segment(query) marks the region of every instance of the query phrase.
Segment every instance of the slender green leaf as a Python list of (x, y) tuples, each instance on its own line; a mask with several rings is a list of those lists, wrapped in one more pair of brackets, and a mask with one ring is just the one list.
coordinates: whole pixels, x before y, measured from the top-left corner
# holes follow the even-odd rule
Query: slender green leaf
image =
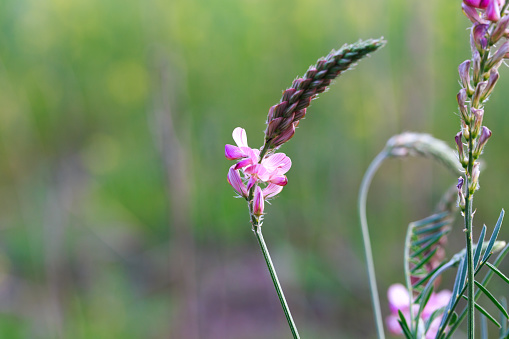
[[(460, 325), (466, 316), (467, 312), (466, 306), (458, 316), (458, 321), (453, 324), (449, 330), (449, 331), (445, 337), (447, 339), (451, 338), (452, 335), (455, 331)], [(493, 264), (496, 268), (498, 266), (509, 252), (509, 244), (502, 249)], [(440, 339), (445, 330), (445, 326), (443, 326), (443, 323), (447, 323), (449, 320), (444, 318), (448, 318), (452, 315), (448, 313), (446, 317), (444, 313), (444, 315), (437, 335)], [(495, 271), (489, 270), (486, 274), (482, 282), (485, 287), (489, 282)], [(475, 299), (476, 301), (482, 292), (479, 289), (475, 294)], [(505, 339), (509, 339), (509, 329), (503, 338)], [(480, 268), (476, 269), (476, 274), (478, 273)]]
[[(474, 305), (476, 309), (484, 315), (498, 327), (500, 328), (501, 326), (499, 322), (488, 312), (485, 309), (475, 302), (474, 301)], [(462, 295), (462, 296), (465, 300), (469, 300), (468, 299), (466, 296)]]
[(432, 259), (433, 255), (437, 252), (438, 248), (434, 248), (430, 253), (417, 264), (416, 265), (416, 266), (411, 269), (411, 273), (413, 274), (428, 262)]
[(488, 262), (485, 264), (493, 271), (503, 280), (508, 284), (509, 284), (509, 278), (502, 273), (499, 269), (490, 263)]
[(484, 241), (486, 230), (486, 225), (483, 226), (483, 227), (477, 243), (474, 255), (474, 267), (475, 269), (478, 265), (482, 249)]
[(412, 222), (412, 226), (415, 228), (419, 228), (425, 226), (426, 226), (436, 221), (440, 220), (449, 215), (450, 211), (446, 211), (441, 213), (431, 215), (431, 216), (425, 218), (418, 221)]
[(420, 239), (416, 241), (412, 242), (412, 246), (419, 246), (423, 244), (428, 242), (428, 241), (432, 242), (436, 242), (441, 239), (440, 238), (450, 232), (448, 230), (444, 230), (442, 231)]
[(506, 319), (509, 319), (509, 315), (502, 305), (498, 301), (484, 286), (477, 281), (475, 281), (476, 286), (487, 296), (500, 311), (504, 315)]
[(404, 334), (407, 339), (412, 339), (413, 337), (406, 320), (404, 316), (400, 310), (398, 310), (399, 319), (398, 321)]
[(491, 237), (489, 243), (488, 247), (487, 247), (482, 260), (483, 262), (487, 260), (488, 255), (490, 254), (494, 244), (498, 236), (505, 212), (503, 209), (502, 210), (496, 224)]
[(447, 269), (453, 266), (449, 264), (441, 264), (443, 265), (437, 267), (421, 279), (415, 283), (413, 285), (414, 289), (420, 286), (426, 282), (430, 277), (436, 274), (436, 275), (437, 276), (430, 280), (430, 284), (431, 283), (441, 274)]
[(427, 333), (431, 324), (440, 314), (444, 312), (445, 307), (443, 307), (436, 310), (432, 313), (427, 321), (426, 320), (425, 327), (425, 332)]
[(446, 220), (439, 223), (433, 224), (427, 227), (419, 229), (416, 229), (414, 232), (415, 235), (420, 235), (436, 231), (441, 229), (441, 228), (450, 224), (451, 220)]

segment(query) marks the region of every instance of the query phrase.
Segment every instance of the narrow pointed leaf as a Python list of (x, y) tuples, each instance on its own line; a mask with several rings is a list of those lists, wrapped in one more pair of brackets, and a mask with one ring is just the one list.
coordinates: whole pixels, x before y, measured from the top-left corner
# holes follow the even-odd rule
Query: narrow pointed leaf
[(433, 234), (427, 237), (422, 238), (416, 241), (412, 242), (412, 246), (418, 246), (428, 242), (428, 241), (433, 242), (437, 242), (440, 238), (448, 233), (448, 230), (445, 230), (439, 233)]
[(483, 226), (483, 227), (477, 243), (474, 255), (474, 270), (478, 265), (479, 261), (483, 245), (486, 231), (486, 225)]
[(485, 294), (500, 311), (504, 315), (506, 319), (509, 319), (509, 315), (502, 305), (498, 301), (484, 286), (477, 281), (475, 281), (476, 286)]
[(449, 211), (446, 211), (441, 213), (435, 214), (420, 220), (412, 223), (413, 227), (417, 228), (422, 227), (439, 220), (449, 215)]
[(489, 242), (488, 247), (487, 247), (482, 260), (483, 262), (487, 260), (488, 255), (490, 254), (494, 244), (498, 236), (499, 231), (502, 223), (505, 212), (503, 209), (502, 210), (496, 224)]
[[(420, 286), (425, 283), (428, 279), (436, 273), (436, 277), (430, 280), (430, 284), (431, 283), (441, 274), (447, 269), (451, 267), (452, 267), (452, 265), (447, 264), (439, 266), (430, 272), (424, 277), (418, 281), (414, 284), (413, 285), (414, 288), (416, 288)], [(440, 272), (437, 271), (441, 270), (440, 271)]]
[(493, 271), (508, 284), (509, 284), (509, 278), (502, 273), (499, 269), (490, 263), (488, 262), (485, 264)]
[(407, 339), (411, 339), (412, 338), (412, 334), (411, 332), (404, 316), (400, 310), (398, 310), (399, 319), (398, 321), (404, 334)]
[[(484, 315), (499, 328), (501, 327), (500, 323), (488, 312), (482, 307), (478, 304), (474, 302), (474, 305), (476, 309)], [(468, 300), (468, 298), (467, 297), (463, 295), (462, 297), (466, 300)]]
[(439, 223), (433, 224), (428, 227), (424, 227), (416, 230), (415, 229), (414, 234), (419, 235), (428, 233), (439, 230), (440, 229), (443, 227), (448, 225), (452, 221), (448, 220), (446, 220)]
[(437, 252), (438, 248), (436, 248), (432, 251), (424, 258), (414, 267), (411, 270), (412, 275), (414, 273), (431, 260), (432, 256)]

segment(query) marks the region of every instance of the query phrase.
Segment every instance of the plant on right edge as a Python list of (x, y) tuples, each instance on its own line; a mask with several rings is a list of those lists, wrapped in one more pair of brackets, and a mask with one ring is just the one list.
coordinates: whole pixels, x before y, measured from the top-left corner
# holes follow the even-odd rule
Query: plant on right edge
[[(504, 215), (503, 209), (488, 240), (487, 227), (483, 226), (476, 244), (473, 240), (473, 196), (479, 188), (480, 165), (479, 158), (492, 133), (488, 127), (483, 126), (484, 108), (499, 78), (498, 69), (509, 56), (509, 15), (506, 0), (463, 0), (462, 7), (464, 13), (472, 23), (470, 36), (471, 58), (458, 65), (461, 88), (457, 96), (461, 128), (455, 137), (457, 154), (443, 142), (425, 134), (405, 133), (391, 138), (384, 149), (374, 160), (368, 169), (361, 185), (359, 200), (359, 210), (377, 330), (380, 338), (384, 336), (366, 218), (366, 200), (370, 183), (376, 171), (385, 159), (394, 157), (425, 156), (440, 162), (460, 176), (455, 186), (446, 193), (433, 215), (409, 224), (405, 245), (404, 259), (406, 286), (399, 284), (391, 286), (388, 292), (391, 314), (386, 320), (387, 327), (394, 334), (400, 334), (413, 339), (450, 338), (466, 317), (468, 339), (475, 337), (475, 310), (481, 315), (481, 338), (488, 338), (487, 321), (494, 323), (499, 329), (498, 338), (509, 339), (508, 321), (509, 317), (505, 298), (497, 299), (487, 288), (488, 283), (494, 273), (509, 285), (509, 278), (497, 268), (509, 250), (509, 245), (497, 239)], [(464, 220), (465, 248), (446, 261), (444, 247), (450, 227), (458, 209)], [(458, 269), (452, 291), (445, 290), (435, 293), (443, 272), (452, 268)], [(494, 316), (476, 302), (481, 294), (485, 295), (499, 311), (500, 317)], [(466, 308), (458, 311), (460, 299), (466, 300)], [(500, 252), (493, 262), (488, 261), (494, 252)], [(480, 280), (481, 270), (485, 265), (488, 270)]]

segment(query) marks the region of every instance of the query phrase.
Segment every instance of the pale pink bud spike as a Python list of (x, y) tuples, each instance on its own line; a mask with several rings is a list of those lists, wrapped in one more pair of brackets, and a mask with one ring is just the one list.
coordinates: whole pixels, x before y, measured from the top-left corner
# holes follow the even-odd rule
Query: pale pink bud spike
[(264, 213), (264, 199), (261, 188), (258, 186), (256, 186), (254, 194), (253, 203), (253, 214), (258, 217), (263, 215)]
[(238, 171), (234, 169), (233, 165), (229, 170), (227, 177), (228, 182), (241, 197), (247, 198), (248, 194), (248, 191), (245, 185), (242, 180)]
[(466, 160), (464, 151), (462, 139), (463, 134), (460, 130), (455, 137), (455, 140), (457, 147), (458, 152), (459, 160), (463, 167), (468, 164)]

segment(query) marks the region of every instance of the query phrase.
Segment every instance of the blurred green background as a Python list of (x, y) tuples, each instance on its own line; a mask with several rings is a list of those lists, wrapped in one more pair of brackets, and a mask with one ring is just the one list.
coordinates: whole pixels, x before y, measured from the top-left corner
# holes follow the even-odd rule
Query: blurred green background
[[(468, 21), (460, 11), (460, 1), (430, 1), (233, 0), (141, 0), (137, 1), (61, 0), (0, 0), (0, 338), (156, 338), (211, 339), (288, 338), (290, 334), (250, 227), (246, 204), (236, 198), (225, 177), (231, 163), (224, 158), (224, 144), (233, 142), (230, 132), (239, 125), (246, 129), (251, 147), (262, 146), (265, 115), (291, 81), (333, 48), (358, 40), (384, 36), (389, 44), (346, 74), (312, 104), (293, 139), (281, 149), (293, 159), (288, 185), (267, 210), (263, 231), (303, 338), (370, 338), (375, 336), (356, 209), (357, 191), (364, 171), (391, 135), (406, 131), (427, 132), (452, 144), (459, 125), (456, 115), (457, 65), (469, 57)], [(388, 314), (385, 292), (390, 283), (403, 282), (402, 246), (408, 222), (428, 216), (446, 188), (457, 180), (448, 171), (426, 159), (389, 160), (375, 177), (369, 199), (368, 211), (384, 312)], [(476, 231), (485, 222), (491, 229), (502, 207), (509, 208), (507, 191), (509, 123), (504, 94), (509, 88), (509, 71), (503, 65), (499, 84), (486, 108), (485, 123), (494, 132), (484, 157), (487, 165), (476, 200)], [(450, 238), (449, 257), (463, 246), (464, 237), (458, 222)], [(493, 293), (507, 294), (506, 287), (494, 280)], [(444, 277), (442, 288), (450, 287), (453, 273)], [(509, 239), (507, 226), (499, 238)], [(509, 271), (507, 260), (501, 270)]]

